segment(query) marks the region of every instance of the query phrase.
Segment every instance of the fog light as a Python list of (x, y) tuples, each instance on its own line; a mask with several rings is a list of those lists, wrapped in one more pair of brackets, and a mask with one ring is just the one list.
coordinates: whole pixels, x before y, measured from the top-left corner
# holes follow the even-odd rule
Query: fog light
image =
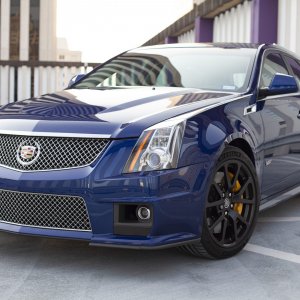
[(137, 215), (139, 219), (145, 221), (145, 220), (149, 220), (151, 216), (151, 214), (150, 209), (144, 206), (139, 206), (141, 207), (138, 207), (137, 211)]

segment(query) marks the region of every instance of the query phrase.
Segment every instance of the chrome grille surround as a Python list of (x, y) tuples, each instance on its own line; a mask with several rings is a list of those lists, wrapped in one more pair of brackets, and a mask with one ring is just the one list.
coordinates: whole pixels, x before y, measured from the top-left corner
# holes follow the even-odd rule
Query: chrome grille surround
[(0, 222), (18, 225), (52, 229), (72, 230), (83, 231), (91, 231), (91, 227), (84, 199), (77, 196), (67, 196), (46, 194), (18, 192), (5, 190), (0, 190)]
[[(97, 138), (71, 137), (38, 136), (31, 136), (8, 134), (0, 134), (0, 165), (10, 168), (23, 171), (43, 171), (65, 169), (81, 167), (89, 165), (93, 163), (105, 149), (109, 143), (109, 139)], [(17, 157), (20, 146), (26, 144), (31, 145), (37, 143), (40, 147), (40, 154), (34, 163), (27, 165), (22, 164), (18, 161)]]

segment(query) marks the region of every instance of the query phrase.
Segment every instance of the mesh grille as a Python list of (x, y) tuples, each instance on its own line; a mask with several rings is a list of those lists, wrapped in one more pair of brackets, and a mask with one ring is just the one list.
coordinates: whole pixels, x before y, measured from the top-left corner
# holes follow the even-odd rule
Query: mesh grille
[[(110, 140), (104, 139), (82, 138), (48, 137), (44, 137), (24, 136), (0, 134), (0, 164), (9, 167), (20, 170), (26, 170), (30, 171), (39, 170), (45, 170), (80, 167), (91, 164), (100, 154), (108, 144)], [(29, 146), (36, 150), (32, 158), (28, 158), (22, 159), (21, 154), (22, 146), (26, 147)], [(26, 164), (28, 161), (30, 164)]]
[(22, 193), (3, 190), (0, 190), (0, 221), (22, 225), (38, 227), (73, 230), (91, 230), (91, 228), (84, 200), (80, 197), (70, 196), (61, 196), (45, 194)]

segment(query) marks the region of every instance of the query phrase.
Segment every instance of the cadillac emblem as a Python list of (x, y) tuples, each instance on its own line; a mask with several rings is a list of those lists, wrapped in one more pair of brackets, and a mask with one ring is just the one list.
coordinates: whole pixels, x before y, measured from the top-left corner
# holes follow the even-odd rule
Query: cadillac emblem
[(33, 141), (23, 141), (19, 146), (17, 152), (17, 157), (16, 155), (17, 160), (20, 164), (24, 166), (28, 166), (34, 163), (38, 158), (40, 154), (40, 146), (37, 142)]

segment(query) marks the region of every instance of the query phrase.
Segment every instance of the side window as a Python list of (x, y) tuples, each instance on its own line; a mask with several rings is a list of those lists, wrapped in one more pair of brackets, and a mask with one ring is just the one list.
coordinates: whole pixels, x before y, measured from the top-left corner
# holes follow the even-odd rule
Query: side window
[(288, 74), (288, 71), (282, 58), (279, 54), (278, 54), (272, 53), (274, 54), (268, 54), (264, 60), (261, 73), (261, 77), (259, 87), (269, 87), (270, 84), (275, 74), (278, 73), (284, 74)]
[(287, 61), (291, 68), (294, 74), (296, 80), (299, 86), (300, 86), (300, 62), (299, 62), (295, 60), (290, 57), (286, 57)]

